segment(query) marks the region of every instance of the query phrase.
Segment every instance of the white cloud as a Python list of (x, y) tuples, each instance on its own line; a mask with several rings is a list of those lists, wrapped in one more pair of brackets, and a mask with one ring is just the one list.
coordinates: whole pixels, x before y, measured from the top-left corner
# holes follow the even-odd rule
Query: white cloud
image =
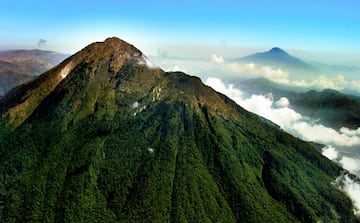
[(223, 64), (224, 62), (224, 61), (223, 57), (219, 56), (218, 56), (214, 54), (213, 56), (212, 54), (211, 61), (211, 62), (219, 64)]
[(264, 66), (266, 67), (261, 67), (261, 73), (264, 74), (264, 77), (277, 83), (286, 84), (290, 83), (289, 82), (289, 73), (280, 69), (274, 69), (269, 66)]
[(220, 79), (216, 78), (207, 78), (206, 82), (205, 84), (211, 87), (215, 90), (226, 95), (236, 101), (241, 99), (242, 93), (241, 91), (233, 87), (233, 86), (231, 83), (227, 88), (225, 85)]
[(352, 81), (351, 84), (353, 88), (354, 89), (358, 91), (359, 93), (360, 91), (360, 81)]
[(329, 159), (337, 163), (345, 169), (352, 173), (353, 174), (360, 176), (360, 159), (348, 157), (348, 155), (344, 155), (339, 152), (335, 147), (331, 146), (327, 146), (322, 149), (322, 154), (328, 158)]
[(268, 79), (276, 83), (284, 84), (292, 86), (311, 88), (326, 89), (343, 90), (347, 86), (352, 85), (352, 87), (356, 89), (360, 89), (360, 81), (355, 81), (351, 82), (347, 81), (343, 75), (338, 75), (335, 77), (328, 77), (324, 75), (319, 76), (310, 81), (303, 80), (290, 77), (290, 73), (286, 71), (279, 68), (275, 68), (270, 66), (265, 66), (257, 65), (253, 63), (238, 63), (236, 62), (226, 63), (222, 57), (215, 54), (211, 56), (211, 62), (216, 64), (222, 69), (228, 72), (238, 74), (244, 74), (251, 75), (250, 79), (251, 78), (259, 77), (263, 77)]
[(285, 97), (281, 97), (275, 104), (280, 107), (288, 107), (290, 104), (289, 100)]
[(244, 99), (240, 90), (233, 87), (233, 85), (226, 86), (220, 79), (214, 78), (207, 78), (206, 84), (212, 87), (216, 90), (226, 95), (234, 100), (237, 104), (250, 111), (266, 118), (277, 124), (286, 131), (287, 131), (305, 140), (321, 143), (328, 145), (332, 145), (344, 147), (360, 146), (360, 135), (358, 134), (360, 130), (352, 130), (345, 128), (343, 128), (339, 131), (323, 126), (323, 125), (312, 122), (307, 118), (298, 113), (294, 110), (288, 107), (282, 107), (278, 105), (286, 105), (290, 104), (289, 100), (284, 97), (275, 103), (278, 107), (273, 106), (274, 102), (272, 98), (260, 95), (253, 95), (249, 98)]
[(280, 69), (275, 69), (269, 66), (259, 66), (253, 63), (246, 63), (248, 64), (239, 63), (233, 62), (235, 63), (228, 63), (223, 65), (223, 68), (232, 73), (243, 74), (249, 74), (253, 76), (254, 77), (264, 77), (275, 82), (280, 83), (287, 84), (289, 81), (289, 73)]
[(353, 180), (347, 175), (345, 175), (343, 174), (336, 179), (336, 183), (337, 183), (339, 188), (345, 192), (350, 198), (352, 201), (354, 207), (354, 211), (353, 209), (355, 215), (360, 216), (360, 186), (359, 182)]
[(133, 103), (131, 107), (133, 109), (137, 109), (139, 106), (140, 105), (139, 102), (137, 102), (137, 101)]
[[(345, 75), (340, 74), (336, 76), (328, 76), (325, 74), (317, 76), (318, 75), (307, 76), (308, 79), (303, 79), (301, 75), (295, 75), (287, 70), (277, 68), (279, 67), (269, 66), (265, 66), (253, 63), (243, 63), (227, 61), (220, 54), (214, 54), (204, 59), (203, 57), (198, 59), (190, 58), (182, 58), (170, 57), (166, 51), (159, 51), (158, 56), (151, 57), (151, 60), (157, 65), (167, 71), (177, 71), (190, 72), (190, 74), (200, 76), (206, 78), (210, 74), (233, 76), (244, 78), (253, 78), (264, 77), (276, 83), (283, 84), (290, 86), (320, 89), (325, 89), (327, 88), (336, 90), (351, 89), (360, 92), (360, 81), (354, 80), (355, 81), (346, 80)], [(146, 62), (150, 68), (156, 67), (147, 61), (146, 61)]]
[(173, 72), (180, 71), (186, 73), (186, 70), (182, 68), (177, 65), (174, 65), (174, 67), (172, 69)]
[(246, 109), (250, 111), (266, 118), (272, 121), (277, 124), (281, 127), (287, 130), (287, 126), (291, 123), (300, 119), (301, 119), (302, 116), (298, 113), (291, 109), (286, 107), (274, 108), (273, 107), (273, 100), (269, 97), (264, 96), (260, 95), (252, 95), (251, 97), (247, 99), (235, 100), (239, 105)]
[(277, 68), (277, 69), (270, 66), (260, 66), (253, 63), (246, 64), (238, 63), (229, 63), (227, 64), (223, 64), (223, 67), (229, 71), (235, 73), (246, 73), (252, 75), (255, 77), (263, 77), (268, 79), (276, 83), (290, 85), (290, 86), (305, 87), (309, 88), (311, 87), (321, 89), (326, 89), (343, 90), (348, 83), (343, 75), (339, 75), (333, 78), (328, 77), (324, 75), (321, 75), (311, 81), (299, 80), (292, 80), (290, 77), (290, 73), (281, 69)]
[(352, 158), (344, 156), (343, 156), (341, 160), (339, 160), (339, 162), (343, 168), (354, 174), (356, 174), (360, 176), (360, 159)]
[(145, 63), (147, 66), (147, 67), (152, 69), (153, 68), (159, 68), (153, 64), (147, 57), (143, 55), (143, 60), (144, 58)]
[[(354, 208), (353, 210), (356, 215), (360, 216), (360, 186), (359, 181), (355, 181), (350, 178), (347, 174), (341, 174), (335, 181), (336, 185), (349, 196), (352, 201)], [(327, 146), (322, 149), (323, 153), (322, 154), (331, 160), (340, 164), (343, 168), (347, 170), (351, 173), (360, 176), (360, 160), (341, 155), (338, 150), (331, 146)]]
[(350, 128), (343, 127), (341, 129), (340, 127), (340, 132), (348, 136), (360, 136), (360, 126), (358, 129), (354, 130), (348, 129)]
[(334, 161), (338, 159), (339, 155), (339, 153), (334, 147), (330, 146), (327, 146), (322, 149), (322, 154), (329, 159)]
[(305, 87), (309, 88), (312, 87), (322, 89), (326, 89), (343, 90), (348, 83), (343, 75), (339, 75), (333, 78), (328, 77), (324, 75), (320, 75), (320, 76), (310, 82), (305, 82), (307, 81), (301, 80), (289, 81), (288, 85), (292, 85), (300, 87)]
[(331, 128), (326, 127), (320, 124), (314, 124), (303, 121), (299, 121), (292, 124), (291, 127), (292, 132), (296, 133), (296, 135), (300, 135), (303, 139), (310, 141), (314, 141), (320, 143), (333, 145), (344, 146), (352, 147), (353, 146), (360, 145), (360, 137), (356, 136), (350, 136), (346, 135)]

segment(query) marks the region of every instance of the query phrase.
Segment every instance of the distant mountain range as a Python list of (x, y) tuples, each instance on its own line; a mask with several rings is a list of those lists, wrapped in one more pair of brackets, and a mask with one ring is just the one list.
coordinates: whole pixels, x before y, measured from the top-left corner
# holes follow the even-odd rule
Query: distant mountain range
[(110, 38), (102, 42), (93, 43), (27, 84), (16, 87), (0, 100), (0, 222), (7, 222), (250, 222), (345, 222), (354, 223), (360, 220), (354, 213), (352, 203), (348, 195), (334, 185), (334, 180), (346, 171), (322, 155), (314, 145), (296, 138), (276, 127), (269, 121), (245, 110), (230, 99), (203, 84), (199, 78), (180, 72), (166, 72), (158, 68), (149, 67), (147, 59), (137, 48), (117, 38)]
[(48, 70), (56, 65), (70, 55), (58, 53), (53, 51), (47, 51), (35, 49), (36, 50), (20, 50), (0, 51), (0, 61), (8, 62), (14, 65), (21, 71), (30, 75), (35, 76), (40, 74)]
[(270, 51), (256, 53), (248, 56), (235, 59), (235, 61), (240, 62), (253, 63), (261, 65), (273, 66), (275, 68), (290, 69), (294, 69), (304, 71), (315, 71), (316, 69), (315, 67), (305, 62), (298, 58), (292, 56), (283, 50), (277, 47), (275, 47), (269, 50)]
[(14, 87), (20, 84), (30, 80), (33, 78), (29, 75), (25, 73), (15, 65), (14, 64), (3, 61), (0, 60), (0, 95), (4, 94)]
[(36, 76), (48, 70), (56, 65), (68, 56), (68, 55), (63, 54), (51, 51), (35, 50), (12, 50), (8, 51), (0, 51), (0, 95), (5, 93), (17, 85), (25, 82), (31, 80), (33, 76)]

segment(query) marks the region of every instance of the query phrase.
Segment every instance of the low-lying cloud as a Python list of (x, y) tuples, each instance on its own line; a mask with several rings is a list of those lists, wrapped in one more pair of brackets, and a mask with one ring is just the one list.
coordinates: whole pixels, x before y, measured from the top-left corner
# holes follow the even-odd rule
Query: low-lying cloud
[(226, 86), (219, 78), (207, 78), (206, 84), (233, 99), (237, 104), (250, 111), (266, 118), (272, 121), (285, 130), (308, 141), (312, 141), (324, 144), (344, 147), (360, 146), (360, 128), (356, 130), (351, 130), (347, 128), (342, 128), (338, 131), (334, 129), (327, 127), (301, 115), (290, 107), (291, 102), (286, 97), (282, 97), (279, 101), (274, 101), (271, 96), (257, 95), (253, 95), (248, 98), (243, 98), (240, 90), (235, 88), (231, 85)]
[(288, 107), (290, 104), (289, 100), (285, 97), (281, 97), (276, 103), (277, 106), (282, 107)]
[(275, 69), (269, 66), (260, 66), (253, 63), (239, 63), (235, 62), (231, 63), (227, 63), (223, 62), (222, 64), (221, 62), (221, 68), (231, 73), (240, 74), (245, 74), (250, 75), (254, 78), (259, 77), (264, 77), (277, 83), (288, 84), (289, 82), (289, 73), (280, 69)]
[(324, 75), (320, 75), (320, 76), (313, 80), (309, 82), (302, 80), (293, 80), (295, 81), (286, 80), (287, 84), (299, 87), (311, 88), (330, 89), (339, 90), (343, 90), (348, 83), (348, 82), (343, 75), (338, 75), (335, 77), (331, 78)]
[(332, 146), (327, 146), (322, 149), (322, 154), (329, 159), (337, 163), (345, 169), (349, 171), (351, 173), (360, 176), (360, 159), (355, 157), (351, 157), (344, 155), (342, 155), (340, 151), (334, 147)]
[(352, 81), (351, 84), (353, 88), (353, 89), (357, 89), (359, 93), (360, 91), (360, 81)]
[(213, 56), (212, 54), (211, 61), (211, 62), (219, 64), (223, 64), (224, 62), (224, 61), (223, 57), (219, 56), (218, 56), (214, 54)]
[(340, 132), (349, 136), (360, 136), (360, 126), (358, 129), (354, 130), (348, 129), (350, 128), (343, 127), (341, 129), (340, 127)]
[[(354, 180), (347, 174), (342, 174), (337, 178), (335, 182), (339, 189), (343, 190), (351, 199), (354, 206), (354, 214), (360, 216), (360, 185), (359, 180)], [(337, 149), (331, 146), (327, 146), (322, 149), (322, 154), (331, 160), (337, 163), (345, 169), (351, 173), (360, 176), (360, 159), (350, 157), (342, 155)]]
[(352, 201), (354, 208), (353, 210), (355, 215), (360, 216), (360, 183), (354, 180), (346, 174), (343, 174), (336, 179), (336, 183), (339, 189), (344, 191), (350, 198)]
[(335, 161), (339, 158), (339, 153), (334, 147), (330, 146), (327, 146), (322, 149), (322, 154), (328, 158), (329, 159)]
[(217, 64), (219, 68), (227, 72), (239, 75), (246, 75), (251, 78), (263, 77), (268, 79), (276, 83), (299, 87), (307, 88), (326, 89), (343, 90), (347, 87), (354, 89), (360, 92), (360, 81), (349, 81), (345, 79), (344, 75), (340, 74), (334, 77), (329, 77), (325, 75), (320, 75), (311, 80), (297, 79), (291, 75), (288, 71), (282, 69), (269, 66), (265, 66), (252, 63), (248, 63), (228, 62), (218, 55), (215, 54), (211, 56), (210, 62)]
[(314, 124), (300, 120), (294, 123), (289, 126), (287, 126), (290, 131), (295, 134), (300, 136), (304, 139), (308, 141), (313, 141), (325, 144), (350, 147), (360, 145), (360, 137), (355, 135), (348, 135), (328, 127), (326, 127), (320, 124)]

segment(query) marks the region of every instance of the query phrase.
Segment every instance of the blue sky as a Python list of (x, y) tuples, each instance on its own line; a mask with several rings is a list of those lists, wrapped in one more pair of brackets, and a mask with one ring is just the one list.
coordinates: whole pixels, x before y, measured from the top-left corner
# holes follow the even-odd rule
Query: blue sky
[(36, 48), (39, 38), (47, 40), (45, 48), (68, 53), (72, 53), (82, 48), (93, 41), (100, 41), (109, 36), (117, 36), (136, 45), (146, 53), (154, 54), (161, 48), (173, 49), (174, 53), (185, 53), (181, 50), (185, 45), (192, 49), (197, 48), (201, 49), (242, 48), (249, 51), (257, 49), (266, 49), (274, 46), (278, 46), (286, 49), (325, 52), (330, 51), (342, 53), (360, 53), (360, 2), (356, 0), (327, 0), (309, 1), (277, 0), (267, 1), (263, 0), (241, 1), (224, 0), (220, 1), (195, 1), (185, 0), (181, 1), (145, 0), (120, 1), (110, 0), (25, 0), (0, 0), (0, 49), (19, 48)]

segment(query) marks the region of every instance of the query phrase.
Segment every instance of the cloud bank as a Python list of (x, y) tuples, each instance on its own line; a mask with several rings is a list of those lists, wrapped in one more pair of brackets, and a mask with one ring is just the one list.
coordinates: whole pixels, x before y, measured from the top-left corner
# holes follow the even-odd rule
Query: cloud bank
[(343, 127), (339, 131), (322, 125), (301, 115), (290, 107), (290, 102), (286, 97), (282, 97), (279, 101), (274, 101), (271, 96), (253, 95), (249, 98), (243, 98), (240, 90), (235, 88), (231, 85), (226, 86), (219, 78), (208, 78), (205, 83), (217, 91), (222, 93), (233, 99), (238, 104), (249, 111), (253, 112), (270, 120), (278, 125), (285, 130), (307, 141), (312, 141), (324, 144), (345, 147), (360, 146), (360, 128), (356, 130), (351, 130), (347, 128)]
[(209, 77), (232, 78), (258, 78), (262, 77), (268, 79), (273, 82), (284, 85), (302, 88), (308, 88), (319, 90), (325, 89), (342, 90), (349, 89), (360, 93), (360, 81), (347, 79), (344, 74), (340, 73), (336, 76), (333, 72), (331, 76), (321, 73), (317, 75), (296, 75), (288, 70), (286, 70), (271, 66), (266, 66), (253, 63), (244, 63), (234, 62), (234, 60), (227, 60), (220, 55), (214, 54), (208, 57), (201, 57), (197, 58), (189, 57), (180, 57), (172, 56), (165, 50), (159, 50), (158, 55), (156, 56), (150, 56), (153, 63), (166, 71), (185, 71), (200, 77), (204, 80)]
[(332, 146), (327, 146), (322, 149), (322, 154), (328, 158), (329, 159), (337, 163), (345, 169), (349, 171), (349, 172), (358, 176), (360, 176), (360, 159), (355, 157), (351, 157), (343, 155), (339, 152), (339, 150)]
[(299, 87), (307, 88), (326, 89), (343, 90), (347, 87), (356, 90), (360, 93), (360, 81), (349, 81), (345, 79), (344, 75), (340, 74), (334, 77), (329, 77), (325, 75), (320, 75), (310, 80), (299, 79), (291, 76), (291, 74), (287, 71), (279, 68), (275, 68), (270, 66), (264, 66), (258, 65), (254, 63), (248, 63), (228, 62), (223, 59), (224, 58), (215, 54), (211, 56), (210, 61), (214, 64), (218, 65), (218, 68), (230, 73), (238, 75), (246, 75), (251, 78), (263, 77), (268, 79), (276, 83)]
[(218, 64), (223, 64), (224, 62), (224, 61), (223, 57), (218, 56), (214, 54), (213, 56), (212, 54), (211, 61), (212, 62)]
[(353, 211), (355, 215), (360, 216), (360, 183), (352, 179), (349, 175), (345, 174), (343, 174), (337, 178), (335, 182), (339, 189), (343, 191), (349, 196), (352, 201), (354, 207)]

